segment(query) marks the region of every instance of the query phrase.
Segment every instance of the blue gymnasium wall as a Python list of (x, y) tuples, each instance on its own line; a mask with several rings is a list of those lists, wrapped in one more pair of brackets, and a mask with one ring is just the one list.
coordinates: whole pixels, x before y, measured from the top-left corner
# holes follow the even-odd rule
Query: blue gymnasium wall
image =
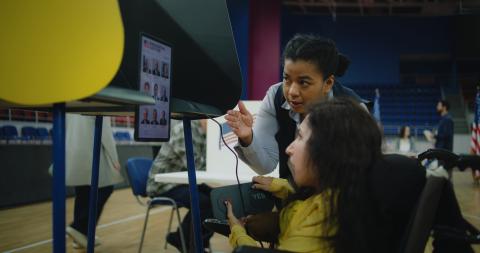
[(356, 17), (338, 16), (335, 23), (330, 16), (306, 15), (293, 15), (284, 11), (282, 18), (282, 48), (295, 33), (313, 33), (334, 39), (340, 51), (348, 56), (352, 62), (344, 77), (340, 79), (342, 83), (351, 86), (358, 84), (392, 85), (399, 83), (399, 66), (400, 54), (451, 54), (454, 47), (453, 17)]
[(248, 1), (242, 0), (227, 0), (227, 6), (229, 11), (230, 19), (234, 36), (238, 56), (243, 80), (242, 83), (242, 94), (241, 99), (247, 99), (247, 94), (248, 60), (248, 52), (249, 26), (249, 6)]

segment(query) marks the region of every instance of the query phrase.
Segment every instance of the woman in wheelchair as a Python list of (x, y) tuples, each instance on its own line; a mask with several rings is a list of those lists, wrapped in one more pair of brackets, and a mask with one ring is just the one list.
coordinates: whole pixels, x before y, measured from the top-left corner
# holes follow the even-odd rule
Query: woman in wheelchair
[[(295, 139), (286, 149), (289, 159), (289, 167), (293, 176), (292, 185), (286, 179), (258, 176), (253, 178), (255, 188), (271, 192), (284, 201), (284, 208), (280, 211), (278, 220), (279, 232), (276, 244), (278, 249), (295, 252), (388, 252), (388, 249), (382, 249), (377, 237), (382, 233), (375, 224), (376, 211), (372, 207), (368, 186), (368, 175), (373, 166), (381, 157), (381, 133), (374, 119), (358, 103), (345, 99), (333, 99), (315, 104), (310, 107), (308, 115), (301, 124)], [(232, 246), (257, 246), (257, 242), (246, 233), (244, 220), (241, 221), (234, 216), (231, 204), (227, 202), (228, 217), (231, 230), (229, 240)]]

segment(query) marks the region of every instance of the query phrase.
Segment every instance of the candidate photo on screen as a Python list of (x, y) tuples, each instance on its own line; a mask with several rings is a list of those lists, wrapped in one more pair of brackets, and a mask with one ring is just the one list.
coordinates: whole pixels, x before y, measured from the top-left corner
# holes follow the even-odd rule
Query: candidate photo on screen
[(150, 84), (149, 82), (145, 82), (143, 86), (143, 92), (150, 95), (151, 94), (150, 89)]
[(153, 95), (152, 97), (156, 100), (161, 100), (160, 95), (159, 88), (157, 83), (155, 83), (154, 86), (153, 91)]
[(150, 122), (148, 118), (149, 118), (148, 115), (149, 113), (148, 108), (144, 108), (143, 113), (143, 118), (141, 122), (141, 124), (150, 124)]
[(161, 117), (159, 123), (159, 124), (163, 126), (167, 125), (166, 113), (163, 109), (161, 113)]
[(158, 116), (158, 113), (156, 109), (153, 109), (152, 118), (152, 122), (151, 120), (150, 124), (155, 125), (159, 125), (159, 121), (157, 120)]
[(160, 69), (158, 60), (155, 60), (154, 67), (152, 73), (153, 75), (160, 76)]
[(167, 79), (169, 78), (169, 67), (168, 63), (164, 62), (162, 62), (162, 72), (161, 76)]
[(165, 86), (161, 86), (161, 91), (159, 100), (164, 102), (168, 102), (167, 90)]
[(143, 59), (142, 62), (143, 65), (142, 70), (143, 72), (148, 73), (149, 66), (147, 58), (144, 54), (142, 58)]

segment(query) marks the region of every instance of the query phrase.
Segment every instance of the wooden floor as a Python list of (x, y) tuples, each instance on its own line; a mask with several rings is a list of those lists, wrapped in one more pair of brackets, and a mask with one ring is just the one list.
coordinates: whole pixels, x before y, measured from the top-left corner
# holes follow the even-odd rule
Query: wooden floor
[[(126, 253), (137, 252), (145, 215), (145, 208), (140, 206), (132, 194), (129, 188), (115, 191), (107, 202), (95, 234), (100, 237), (101, 245), (95, 248), (95, 252), (105, 252)], [(0, 211), (0, 252), (42, 253), (52, 251), (51, 241), (51, 203), (49, 202)], [(151, 210), (143, 249), (143, 253), (158, 252), (178, 252), (174, 247), (169, 245), (167, 249), (164, 249), (165, 235), (171, 208), (158, 207)], [(226, 236), (216, 235), (211, 240), (211, 246), (214, 252), (231, 252), (233, 248), (229, 246)], [(67, 203), (67, 221), (71, 222), (73, 215), (73, 198), (68, 198)], [(72, 249), (72, 239), (67, 239), (67, 252), (83, 253), (87, 251)], [(171, 226), (176, 228), (178, 223), (174, 221)], [(186, 209), (181, 209), (182, 216), (186, 213)]]
[[(0, 211), (0, 252), (20, 252), (24, 253), (33, 252), (38, 253), (51, 252), (51, 203), (41, 203)], [(137, 251), (143, 222), (145, 209), (137, 203), (129, 189), (122, 189), (114, 192), (106, 205), (96, 233), (101, 239), (102, 244), (96, 248), (96, 252), (109, 252), (128, 253)], [(480, 187), (473, 185), (470, 174), (466, 172), (454, 172), (454, 179), (455, 190), (464, 215), (471, 223), (480, 229)], [(166, 208), (160, 207), (152, 211), (145, 240), (143, 252), (178, 252), (170, 245), (166, 251), (163, 247), (166, 229), (170, 212)], [(215, 235), (210, 242), (214, 252), (231, 252), (231, 248), (228, 244), (227, 238), (220, 235)], [(73, 199), (67, 199), (67, 221), (72, 221), (73, 205)], [(73, 250), (72, 241), (67, 239), (67, 252), (85, 252), (82, 250)], [(475, 246), (476, 252), (480, 252), (480, 246)], [(427, 246), (426, 252), (431, 252), (431, 247)], [(176, 222), (172, 225), (176, 227)]]

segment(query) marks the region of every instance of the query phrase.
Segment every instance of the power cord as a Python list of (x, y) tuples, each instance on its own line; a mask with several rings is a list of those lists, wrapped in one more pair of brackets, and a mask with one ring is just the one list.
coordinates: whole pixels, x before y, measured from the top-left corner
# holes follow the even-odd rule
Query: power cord
[(240, 194), (241, 202), (242, 209), (244, 214), (246, 214), (244, 200), (241, 187), (240, 184), (240, 182), (238, 174), (238, 156), (234, 150), (228, 145), (227, 144), (224, 138), (223, 134), (223, 130), (221, 124), (216, 120), (213, 117), (209, 116), (209, 118), (213, 121), (219, 126), (220, 132), (220, 136), (224, 144), (232, 153), (235, 157), (236, 162), (235, 167), (235, 171), (237, 183), (239, 190)]
[[(230, 147), (226, 142), (223, 135), (223, 130), (221, 124), (216, 120), (212, 117), (209, 117), (210, 119), (216, 123), (219, 127), (220, 131), (220, 135), (223, 142), (226, 147), (234, 154), (236, 161), (235, 169), (237, 184), (239, 189), (241, 201), (242, 209), (244, 214), (246, 214), (244, 200), (238, 174), (238, 156), (234, 150), (230, 148)], [(261, 248), (265, 248), (264, 244), (260, 241), (259, 241)]]

